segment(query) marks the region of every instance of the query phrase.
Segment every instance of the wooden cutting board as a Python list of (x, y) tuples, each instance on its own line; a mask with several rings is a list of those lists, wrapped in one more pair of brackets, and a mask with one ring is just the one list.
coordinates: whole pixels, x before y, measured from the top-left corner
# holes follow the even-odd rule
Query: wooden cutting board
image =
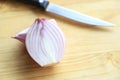
[[(63, 6), (77, 11), (83, 13), (108, 21), (112, 23), (116, 24), (116, 27), (95, 27), (75, 22), (56, 15), (49, 13), (43, 11), (32, 5), (22, 4), (24, 3), (19, 2), (19, 0), (14, 1), (10, 0), (0, 0), (0, 80), (120, 80), (120, 0), (70, 0), (65, 2), (65, 0), (49, 0), (52, 2)], [(18, 32), (28, 27), (34, 22), (35, 18), (39, 18), (37, 17), (43, 18), (47, 18), (49, 19), (54, 18), (64, 33), (66, 38), (66, 47), (64, 56), (60, 64), (51, 67), (41, 68), (38, 64), (34, 62), (27, 52), (24, 45), (20, 42), (16, 40), (11, 38), (13, 36)]]

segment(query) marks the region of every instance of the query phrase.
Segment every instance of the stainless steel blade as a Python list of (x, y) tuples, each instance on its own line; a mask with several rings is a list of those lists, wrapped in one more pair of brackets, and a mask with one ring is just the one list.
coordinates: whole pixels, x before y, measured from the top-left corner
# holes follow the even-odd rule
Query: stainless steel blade
[(62, 16), (76, 21), (79, 22), (92, 25), (97, 26), (115, 26), (115, 25), (106, 21), (101, 20), (96, 18), (94, 18), (90, 16), (80, 13), (77, 12), (63, 7), (52, 3), (49, 3), (46, 8), (46, 11), (57, 14)]

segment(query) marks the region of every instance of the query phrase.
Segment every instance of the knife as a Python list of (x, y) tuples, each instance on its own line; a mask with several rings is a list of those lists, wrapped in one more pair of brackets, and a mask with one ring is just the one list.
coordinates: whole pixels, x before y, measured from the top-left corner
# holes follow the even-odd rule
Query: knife
[(76, 11), (71, 10), (61, 6), (55, 4), (50, 2), (47, 0), (32, 0), (35, 2), (39, 3), (39, 4), (45, 11), (57, 14), (58, 15), (68, 18), (75, 21), (87, 24), (95, 26), (114, 26), (116, 25), (109, 22), (95, 18), (84, 14), (80, 13)]

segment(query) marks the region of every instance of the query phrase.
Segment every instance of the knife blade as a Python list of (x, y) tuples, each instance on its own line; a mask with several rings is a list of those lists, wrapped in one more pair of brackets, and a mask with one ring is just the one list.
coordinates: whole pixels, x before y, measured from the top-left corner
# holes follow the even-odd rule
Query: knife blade
[(49, 12), (62, 16), (70, 19), (75, 21), (87, 24), (95, 26), (114, 26), (116, 25), (109, 22), (96, 18), (92, 17), (82, 13), (80, 13), (76, 11), (71, 10), (61, 6), (55, 4), (50, 2), (47, 0), (34, 0), (34, 1), (39, 3), (39, 4), (45, 11)]

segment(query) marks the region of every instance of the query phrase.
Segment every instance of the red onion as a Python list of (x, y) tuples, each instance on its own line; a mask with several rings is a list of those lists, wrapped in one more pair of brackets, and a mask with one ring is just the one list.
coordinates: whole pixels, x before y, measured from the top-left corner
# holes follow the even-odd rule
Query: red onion
[(16, 34), (14, 38), (15, 38), (23, 42), (24, 43), (25, 43), (27, 50), (30, 55), (37, 63), (43, 67), (45, 66), (49, 66), (57, 63), (60, 62), (64, 52), (65, 46), (65, 39), (63, 33), (59, 27), (57, 25), (56, 21), (53, 19), (48, 20), (46, 19), (36, 19), (33, 25), (29, 28), (28, 28), (21, 32), (17, 34)]

